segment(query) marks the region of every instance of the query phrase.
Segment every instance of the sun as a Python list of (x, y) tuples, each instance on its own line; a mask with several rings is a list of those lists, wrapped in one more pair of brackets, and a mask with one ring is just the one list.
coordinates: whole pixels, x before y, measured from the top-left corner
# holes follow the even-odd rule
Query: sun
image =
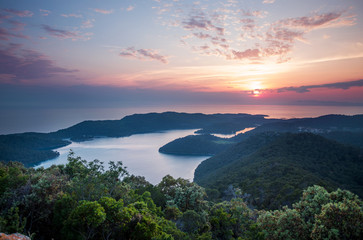
[(259, 89), (255, 89), (252, 91), (252, 95), (255, 97), (256, 97), (260, 96), (261, 92)]

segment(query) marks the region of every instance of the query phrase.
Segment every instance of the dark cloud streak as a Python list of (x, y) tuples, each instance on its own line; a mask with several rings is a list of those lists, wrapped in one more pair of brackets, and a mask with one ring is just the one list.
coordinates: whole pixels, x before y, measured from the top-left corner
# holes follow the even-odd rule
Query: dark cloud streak
[(21, 48), (21, 45), (17, 44), (10, 44), (6, 47), (0, 48), (0, 74), (3, 76), (9, 76), (12, 81), (20, 82), (25, 81), (51, 81), (51, 79), (57, 75), (62, 74), (66, 74), (73, 73), (77, 71), (56, 66), (56, 64), (46, 56), (38, 52), (31, 50)]
[(48, 25), (42, 25), (42, 28), (49, 34), (55, 37), (66, 39), (69, 38), (78, 38), (79, 36), (74, 32), (58, 29), (53, 28)]
[(2, 11), (10, 14), (15, 15), (19, 17), (31, 17), (35, 14), (34, 13), (28, 10), (23, 10), (23, 11), (12, 9), (6, 9), (8, 8), (4, 9), (5, 8), (1, 9)]
[(325, 84), (315, 85), (311, 85), (295, 87), (286, 87), (277, 89), (277, 92), (284, 92), (293, 91), (299, 93), (303, 93), (310, 92), (311, 89), (324, 88), (337, 89), (341, 89), (345, 90), (349, 89), (353, 87), (363, 87), (363, 79), (360, 79), (360, 80), (344, 82), (340, 82)]
[(126, 57), (135, 58), (141, 60), (155, 60), (160, 62), (166, 64), (168, 63), (168, 59), (167, 57), (160, 54), (159, 53), (158, 51), (150, 49), (135, 49), (134, 47), (130, 47), (128, 48), (120, 50), (122, 51), (118, 54), (122, 57)]

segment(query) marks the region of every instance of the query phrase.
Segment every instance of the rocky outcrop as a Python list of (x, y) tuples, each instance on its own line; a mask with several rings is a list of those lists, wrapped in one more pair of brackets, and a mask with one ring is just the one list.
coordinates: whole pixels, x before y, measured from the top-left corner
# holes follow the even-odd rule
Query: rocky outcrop
[(26, 236), (19, 233), (15, 233), (13, 234), (7, 235), (3, 233), (0, 233), (0, 240), (31, 240), (30, 238)]

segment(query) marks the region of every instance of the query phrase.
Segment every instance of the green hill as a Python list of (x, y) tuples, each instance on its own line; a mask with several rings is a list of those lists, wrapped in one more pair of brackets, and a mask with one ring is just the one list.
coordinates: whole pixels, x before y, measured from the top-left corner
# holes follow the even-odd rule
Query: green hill
[(260, 208), (276, 209), (283, 205), (288, 205), (297, 200), (303, 189), (310, 185), (317, 184), (333, 189), (338, 187), (350, 190), (363, 197), (363, 159), (359, 149), (347, 146), (341, 144), (310, 133), (291, 134), (291, 133), (279, 135), (273, 134), (263, 142), (258, 142), (264, 138), (254, 136), (215, 156), (202, 162), (195, 171), (194, 181), (204, 187), (216, 190), (223, 196), (225, 191), (230, 186), (238, 187), (249, 196), (249, 203)]
[(160, 148), (159, 152), (168, 154), (181, 155), (214, 155), (226, 149), (235, 143), (227, 140), (229, 139), (225, 139), (213, 136), (213, 135), (204, 134), (202, 135), (191, 135), (181, 138), (176, 139), (168, 143)]
[(68, 141), (53, 137), (48, 134), (40, 133), (24, 133), (20, 134), (0, 135), (0, 161), (7, 162), (11, 161), (15, 161), (22, 162), (26, 166), (33, 166), (42, 161), (48, 160), (56, 157), (60, 154), (51, 150), (53, 149), (59, 148), (67, 145), (71, 143)]
[(291, 132), (295, 133), (304, 132), (308, 132), (321, 135), (327, 138), (335, 140), (342, 143), (351, 145), (363, 148), (363, 114), (359, 115), (348, 116), (344, 115), (328, 115), (312, 118), (290, 119), (267, 123), (257, 127), (253, 130), (249, 132), (246, 136), (239, 136), (242, 140), (249, 136), (257, 133), (269, 131), (278, 132)]
[[(320, 135), (326, 138), (331, 139), (344, 144), (353, 146), (363, 148), (363, 115), (346, 116), (344, 115), (328, 115), (315, 118), (308, 118), (281, 120), (272, 120), (255, 128), (247, 133), (243, 133), (231, 138), (225, 138), (207, 137), (203, 135), (189, 136), (172, 141), (161, 148), (160, 152), (171, 154), (184, 155), (213, 155), (219, 153), (236, 143), (244, 141), (251, 136), (268, 133), (265, 137), (272, 133), (284, 133), (288, 132), (295, 133), (308, 132)], [(196, 133), (213, 133), (212, 129), (217, 130), (222, 133), (235, 133), (235, 129), (242, 129), (253, 125), (251, 116), (246, 116), (243, 121), (227, 122), (223, 122), (205, 127)], [(264, 140), (257, 136), (262, 142)], [(258, 114), (253, 117), (258, 118)], [(255, 125), (259, 125), (257, 120)], [(222, 127), (223, 123), (226, 126)]]

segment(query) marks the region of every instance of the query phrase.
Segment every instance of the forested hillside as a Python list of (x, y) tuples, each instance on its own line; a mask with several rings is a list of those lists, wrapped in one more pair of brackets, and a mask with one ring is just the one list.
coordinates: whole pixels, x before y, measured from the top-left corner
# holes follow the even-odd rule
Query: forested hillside
[(0, 135), (0, 161), (4, 162), (15, 161), (21, 162), (27, 166), (33, 166), (40, 162), (57, 157), (60, 154), (51, 150), (62, 147), (70, 144), (70, 141), (57, 138), (53, 137), (48, 134), (38, 133), (23, 133), (25, 134), (20, 134)]
[[(222, 152), (232, 145), (243, 141), (252, 136), (267, 133), (271, 134), (287, 133), (285, 132), (298, 133), (305, 132), (317, 134), (344, 144), (358, 147), (363, 149), (363, 115), (348, 116), (340, 115), (327, 115), (322, 117), (282, 120), (275, 120), (261, 125), (257, 123), (255, 128), (245, 133), (238, 134), (238, 135), (231, 138), (225, 138), (201, 135), (193, 135), (175, 140), (167, 144), (160, 148), (160, 152), (169, 154), (186, 155), (213, 155)], [(205, 132), (205, 128), (197, 132), (201, 133)]]
[(310, 185), (317, 184), (332, 189), (339, 187), (350, 190), (363, 197), (363, 158), (360, 149), (343, 145), (338, 143), (310, 133), (293, 134), (289, 133), (280, 136), (273, 134), (268, 138), (262, 138), (266, 142), (259, 142), (256, 135), (201, 163), (196, 170), (194, 181), (212, 192), (220, 194), (219, 197), (223, 197), (229, 186), (239, 187), (246, 196), (246, 200), (253, 206), (261, 208), (275, 209), (282, 205), (290, 205), (300, 197), (303, 189)]
[(26, 168), (16, 162), (0, 163), (0, 231), (8, 234), (16, 232), (30, 236), (35, 240), (51, 239), (74, 240), (80, 239), (95, 240), (113, 239), (128, 240), (153, 240), (252, 239), (325, 239), (329, 238), (340, 239), (363, 239), (363, 219), (362, 202), (357, 195), (340, 189), (330, 192), (319, 186), (312, 186), (303, 191), (300, 200), (290, 208), (285, 207), (275, 211), (253, 210), (245, 203), (240, 189), (234, 189), (234, 196), (231, 200), (220, 202), (207, 201), (208, 196), (203, 188), (184, 179), (165, 176), (158, 185), (152, 185), (142, 177), (130, 176), (120, 162), (116, 163), (111, 162), (107, 171), (98, 160), (88, 162), (70, 153), (67, 165), (53, 166), (47, 169)]
[(192, 135), (185, 137), (176, 139), (168, 143), (160, 148), (159, 152), (168, 154), (181, 155), (200, 155), (204, 156), (209, 155), (214, 155), (232, 146), (235, 142), (210, 135), (206, 134), (200, 135)]

